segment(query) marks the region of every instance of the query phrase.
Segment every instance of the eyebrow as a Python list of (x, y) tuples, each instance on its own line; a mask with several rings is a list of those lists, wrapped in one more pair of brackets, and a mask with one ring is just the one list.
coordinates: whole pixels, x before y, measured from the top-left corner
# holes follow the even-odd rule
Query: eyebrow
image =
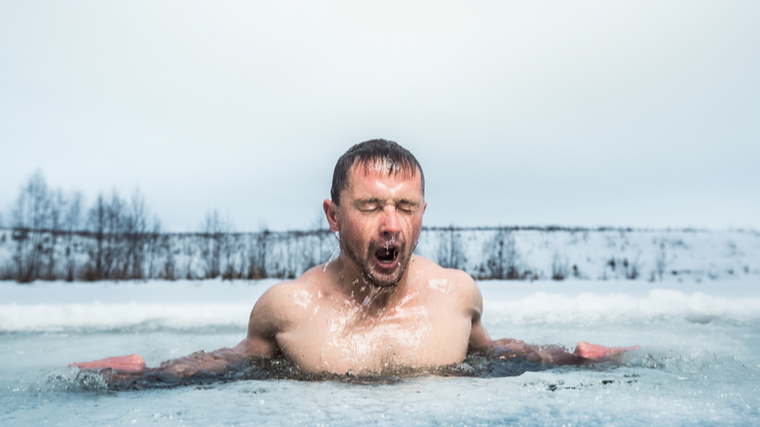
[(360, 204), (375, 203), (380, 204), (381, 200), (378, 198), (360, 198), (362, 199), (358, 199), (353, 203), (356, 204)]

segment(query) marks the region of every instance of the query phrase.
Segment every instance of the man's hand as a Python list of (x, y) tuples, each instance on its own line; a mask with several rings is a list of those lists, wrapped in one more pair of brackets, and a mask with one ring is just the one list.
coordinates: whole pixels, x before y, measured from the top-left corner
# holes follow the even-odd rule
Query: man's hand
[(111, 357), (90, 362), (71, 363), (68, 367), (77, 367), (83, 370), (98, 370), (107, 368), (111, 368), (117, 371), (132, 373), (136, 373), (144, 371), (146, 367), (144, 360), (140, 355), (136, 354), (131, 355)]
[(601, 345), (586, 343), (588, 342), (579, 342), (573, 354), (581, 357), (595, 361), (605, 361), (619, 359), (621, 353), (628, 351), (641, 349), (638, 345), (627, 347), (606, 347)]

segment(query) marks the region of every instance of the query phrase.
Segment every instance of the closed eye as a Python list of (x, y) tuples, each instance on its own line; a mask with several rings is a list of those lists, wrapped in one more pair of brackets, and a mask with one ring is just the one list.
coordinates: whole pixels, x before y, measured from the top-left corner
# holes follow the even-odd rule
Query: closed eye
[(404, 202), (397, 204), (397, 209), (404, 212), (411, 213), (415, 211), (417, 205), (410, 203), (402, 203)]
[(376, 202), (363, 202), (358, 204), (357, 208), (361, 211), (366, 212), (371, 212), (376, 210), (379, 208), (379, 204)]

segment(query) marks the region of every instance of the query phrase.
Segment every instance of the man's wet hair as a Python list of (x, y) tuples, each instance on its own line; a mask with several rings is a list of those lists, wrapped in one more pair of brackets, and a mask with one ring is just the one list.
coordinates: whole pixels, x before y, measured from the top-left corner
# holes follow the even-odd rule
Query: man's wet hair
[(372, 164), (380, 163), (387, 170), (389, 175), (402, 173), (411, 176), (415, 176), (418, 169), (421, 175), (422, 191), (423, 198), (425, 191), (425, 181), (421, 166), (413, 154), (395, 142), (383, 139), (374, 139), (359, 143), (353, 146), (338, 159), (334, 171), (331, 190), (331, 199), (336, 205), (340, 206), (340, 194), (345, 187), (350, 169), (355, 165), (369, 168)]

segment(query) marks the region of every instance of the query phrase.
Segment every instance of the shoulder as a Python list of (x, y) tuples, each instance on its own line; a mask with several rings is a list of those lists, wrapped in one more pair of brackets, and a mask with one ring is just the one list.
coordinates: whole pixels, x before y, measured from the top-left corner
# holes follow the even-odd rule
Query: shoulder
[(482, 297), (479, 289), (476, 283), (471, 276), (462, 270), (445, 268), (441, 267), (429, 259), (415, 255), (415, 263), (420, 263), (417, 267), (418, 271), (418, 280), (428, 283), (428, 287), (444, 289), (458, 301), (467, 306), (468, 309), (474, 309), (479, 312), (482, 311)]
[(289, 325), (300, 320), (299, 316), (302, 310), (298, 310), (304, 301), (308, 301), (310, 291), (308, 283), (300, 280), (286, 281), (274, 285), (265, 291), (255, 304), (251, 312), (249, 320), (249, 325), (256, 324), (258, 328), (265, 329), (273, 332), (287, 330)]

